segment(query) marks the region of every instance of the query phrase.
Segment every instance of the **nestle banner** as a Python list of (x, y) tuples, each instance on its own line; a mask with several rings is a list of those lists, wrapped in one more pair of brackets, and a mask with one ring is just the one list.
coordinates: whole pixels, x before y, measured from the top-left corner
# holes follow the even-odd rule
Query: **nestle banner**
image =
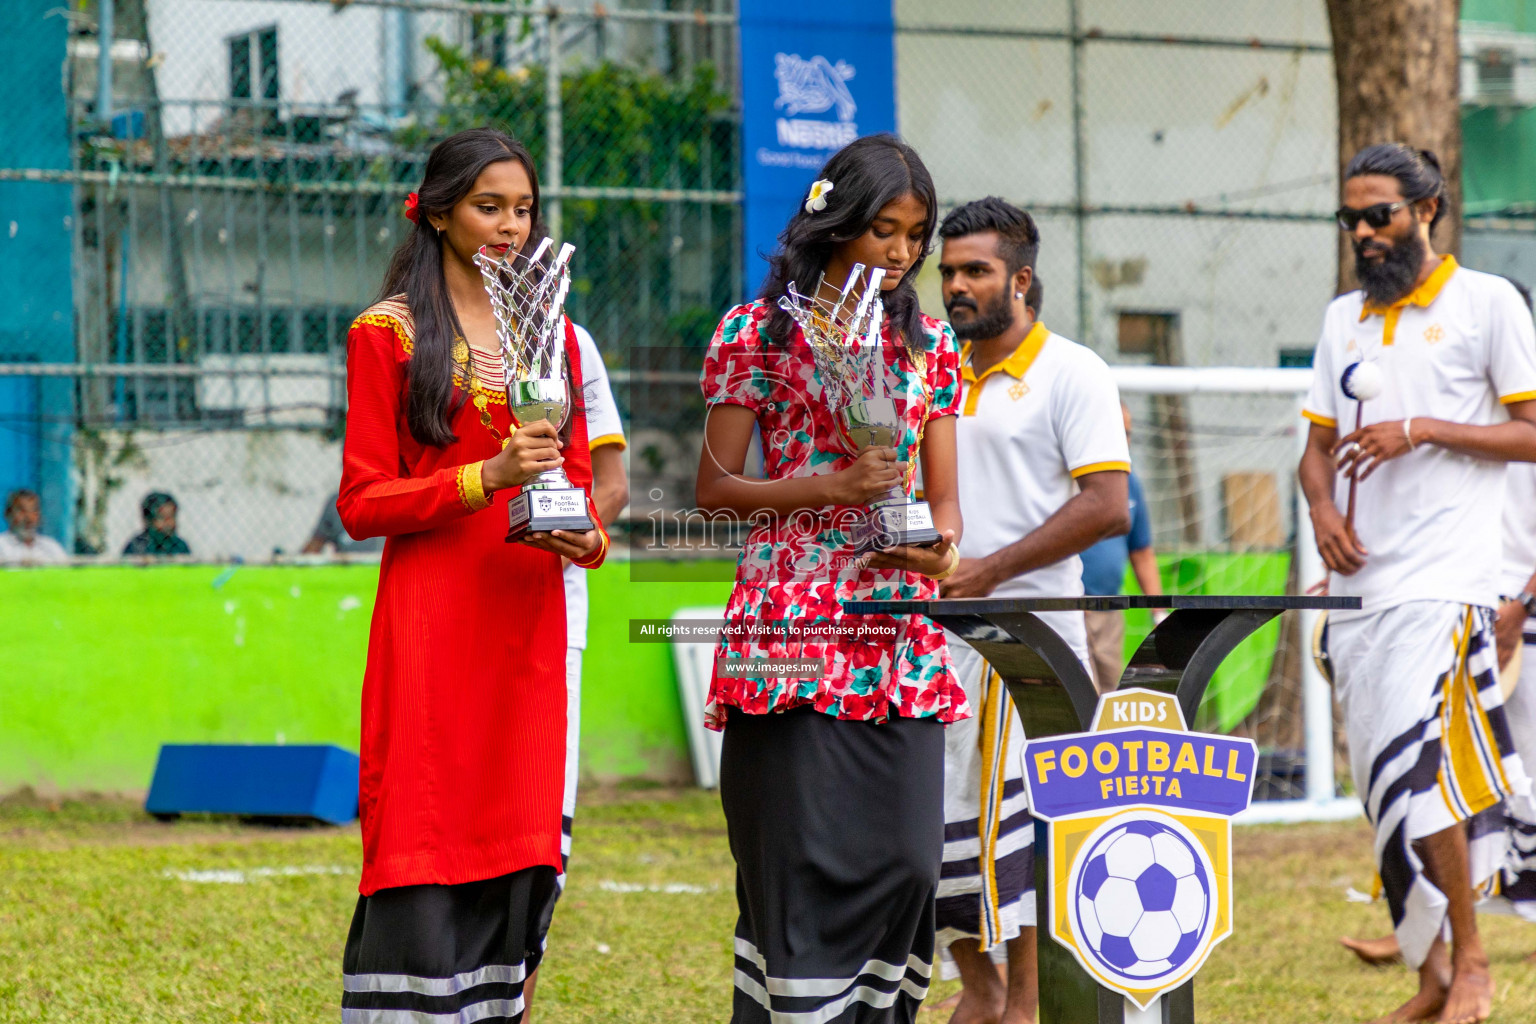
[(745, 280), (746, 295), (755, 295), (767, 270), (766, 256), (773, 251), (778, 234), (828, 157), (858, 136), (896, 129), (892, 0), (841, 0), (831, 3), (802, 0), (740, 0), (740, 41), (743, 117)]

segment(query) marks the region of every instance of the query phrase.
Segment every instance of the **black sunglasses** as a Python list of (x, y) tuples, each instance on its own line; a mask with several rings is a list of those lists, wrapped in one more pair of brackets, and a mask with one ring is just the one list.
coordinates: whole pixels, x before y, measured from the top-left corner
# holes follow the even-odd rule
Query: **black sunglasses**
[(1362, 219), (1374, 229), (1381, 229), (1388, 225), (1397, 211), (1409, 205), (1405, 200), (1396, 202), (1375, 204), (1362, 209), (1356, 209), (1345, 206), (1340, 207), (1335, 214), (1339, 226), (1346, 231), (1354, 231)]

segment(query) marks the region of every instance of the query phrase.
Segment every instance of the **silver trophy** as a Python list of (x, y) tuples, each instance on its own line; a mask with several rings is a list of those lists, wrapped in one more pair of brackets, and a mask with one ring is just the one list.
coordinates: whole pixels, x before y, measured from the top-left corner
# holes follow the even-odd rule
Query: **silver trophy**
[[(792, 281), (778, 304), (796, 320), (805, 336), (843, 441), (855, 456), (872, 447), (897, 447), (905, 427), (887, 386), (883, 352), (881, 283), (886, 272), (878, 267), (867, 273), (863, 264), (855, 264), (834, 301), (823, 297), (824, 273), (810, 296), (802, 295)], [(902, 484), (872, 501), (852, 530), (856, 553), (905, 545), (929, 545), (939, 540), (928, 503), (909, 500)]]
[[(553, 241), (545, 237), (530, 256), (510, 252), (505, 256), (491, 255), (484, 246), (474, 257), (493, 307), (506, 375), (509, 408), (520, 425), (546, 419), (559, 431), (569, 418), (571, 399), (565, 371), (564, 303), (570, 284), (569, 265), (575, 246), (565, 243), (553, 260), (546, 260)], [(557, 530), (586, 532), (595, 526), (588, 514), (585, 490), (572, 485), (562, 468), (545, 470), (522, 486), (520, 493), (509, 502), (509, 531), (505, 539), (511, 543), (530, 533)]]

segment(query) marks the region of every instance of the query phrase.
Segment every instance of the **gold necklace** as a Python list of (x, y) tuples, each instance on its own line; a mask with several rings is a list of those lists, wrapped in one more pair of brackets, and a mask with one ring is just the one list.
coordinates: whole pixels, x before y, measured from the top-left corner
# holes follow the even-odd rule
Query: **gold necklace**
[(452, 355), (455, 362), (459, 364), (461, 372), (467, 380), (473, 403), (479, 413), (481, 423), (498, 442), (503, 450), (510, 442), (510, 437), (504, 437), (494, 425), (492, 418), (488, 411), (489, 397), (480, 392), (480, 384), (475, 374), (467, 340), (460, 336), (456, 336)]

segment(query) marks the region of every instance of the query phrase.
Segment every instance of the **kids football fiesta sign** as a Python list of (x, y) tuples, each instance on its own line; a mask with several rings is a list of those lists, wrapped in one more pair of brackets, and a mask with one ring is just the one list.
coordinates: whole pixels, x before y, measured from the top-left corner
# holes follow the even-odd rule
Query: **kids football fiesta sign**
[(1049, 931), (1094, 979), (1145, 1009), (1154, 999), (1184, 983), (1198, 971), (1217, 942), (1231, 933), (1232, 909), (1230, 818), (1249, 806), (1258, 751), (1252, 740), (1189, 732), (1175, 696), (1133, 688), (1102, 697), (1089, 732), (1031, 740), (1024, 745), (1025, 781), (1033, 814), (1049, 822)]

